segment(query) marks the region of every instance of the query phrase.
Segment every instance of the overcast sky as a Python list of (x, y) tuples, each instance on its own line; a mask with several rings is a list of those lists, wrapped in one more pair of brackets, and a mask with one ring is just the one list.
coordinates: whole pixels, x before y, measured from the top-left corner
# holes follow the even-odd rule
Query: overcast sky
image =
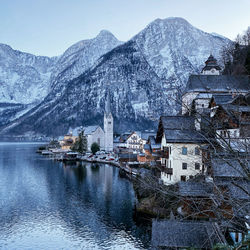
[(234, 39), (238, 33), (242, 33), (250, 24), (250, 0), (141, 0), (0, 0), (0, 43), (4, 43), (9, 45), (16, 49), (38, 55), (53, 56), (61, 54), (71, 45), (81, 40), (95, 37), (101, 29), (105, 29), (111, 31), (119, 40), (126, 41), (140, 31), (148, 24), (157, 18), (178, 17), (183, 17), (194, 26), (208, 32), (215, 32), (231, 39)]

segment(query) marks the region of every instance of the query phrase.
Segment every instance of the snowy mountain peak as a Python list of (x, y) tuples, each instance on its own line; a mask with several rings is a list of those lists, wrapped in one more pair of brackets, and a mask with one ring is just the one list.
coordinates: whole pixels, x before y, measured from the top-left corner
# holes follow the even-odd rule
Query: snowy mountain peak
[[(132, 129), (141, 129), (152, 125), (151, 121), (156, 121), (160, 115), (176, 113), (178, 109), (178, 99), (186, 84), (189, 75), (193, 73), (199, 73), (211, 51), (218, 60), (221, 48), (230, 41), (207, 33), (196, 28), (182, 18), (176, 18), (157, 19), (126, 43), (119, 42), (113, 34), (105, 30), (100, 32), (95, 38), (81, 41), (70, 47), (58, 60), (53, 68), (49, 83), (51, 87), (49, 94), (38, 106), (24, 116), (20, 120), (16, 120), (14, 126), (10, 125), (10, 133), (21, 133), (30, 131), (48, 134), (55, 133), (61, 134), (68, 131), (69, 126), (76, 126), (97, 124), (101, 125), (103, 116), (106, 88), (109, 82), (111, 90), (111, 107), (117, 131)], [(15, 74), (11, 74), (14, 78), (10, 81), (15, 81)]]
[(110, 31), (106, 30), (101, 30), (97, 36), (95, 37), (97, 38), (104, 37), (108, 37), (113, 38), (117, 40), (117, 39)]
[(102, 30), (95, 38), (81, 41), (73, 45), (65, 51), (65, 52), (60, 58), (55, 68), (52, 73), (50, 82), (52, 87), (53, 91), (58, 91), (64, 83), (69, 81), (77, 77), (91, 67), (96, 61), (100, 57), (106, 53), (122, 43), (110, 32), (106, 30)]

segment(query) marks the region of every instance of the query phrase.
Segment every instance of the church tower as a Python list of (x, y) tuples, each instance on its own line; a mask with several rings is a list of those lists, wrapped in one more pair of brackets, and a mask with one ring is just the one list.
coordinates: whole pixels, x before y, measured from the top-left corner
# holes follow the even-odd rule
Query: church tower
[(110, 102), (110, 93), (108, 89), (107, 98), (105, 104), (104, 121), (104, 127), (105, 151), (113, 151), (113, 117), (111, 113)]
[(211, 55), (210, 55), (205, 63), (206, 64), (204, 68), (202, 69), (201, 73), (204, 75), (220, 75), (221, 68), (220, 67), (217, 63), (217, 60)]

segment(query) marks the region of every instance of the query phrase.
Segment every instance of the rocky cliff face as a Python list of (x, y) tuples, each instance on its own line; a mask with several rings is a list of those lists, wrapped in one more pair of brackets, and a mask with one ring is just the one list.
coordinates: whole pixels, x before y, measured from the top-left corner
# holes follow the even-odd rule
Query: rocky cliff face
[(14, 50), (9, 46), (4, 44), (0, 44), (0, 103), (17, 103), (28, 104), (32, 103), (39, 102), (48, 94), (49, 90), (49, 81), (51, 72), (57, 61), (57, 58), (52, 58), (34, 55)]
[[(182, 18), (172, 18), (163, 20), (157, 19), (129, 41), (116, 47), (103, 55), (99, 59), (91, 60), (92, 56), (87, 56), (87, 51), (78, 49), (77, 46), (69, 49), (77, 53), (69, 52), (70, 56), (65, 52), (64, 59), (60, 58), (62, 64), (67, 59), (69, 63), (61, 70), (59, 66), (51, 76), (52, 82), (52, 90), (44, 101), (10, 126), (2, 131), (14, 133), (23, 133), (29, 131), (46, 134), (61, 134), (67, 131), (70, 126), (72, 127), (81, 125), (102, 124), (104, 105), (107, 88), (110, 88), (112, 112), (115, 119), (115, 131), (130, 129), (142, 129), (151, 126), (163, 114), (173, 114), (177, 112), (179, 107), (178, 99), (190, 73), (198, 73), (211, 52), (218, 57), (220, 48), (230, 41), (217, 36), (209, 34), (195, 28)], [(78, 56), (82, 53), (81, 61), (74, 62), (74, 56)], [(81, 65), (85, 71), (81, 74)]]
[(61, 89), (66, 87), (68, 82), (73, 79), (77, 77), (83, 73), (87, 70), (103, 55), (122, 43), (115, 38), (113, 34), (106, 30), (102, 30), (95, 38), (81, 41), (73, 45), (65, 51), (63, 55), (59, 59), (57, 63), (53, 69), (50, 80), (51, 86), (52, 91), (58, 93), (63, 90)]
[(81, 41), (73, 45), (61, 56), (52, 58), (33, 55), (14, 50), (9, 45), (0, 44), (0, 125), (4, 125), (11, 121), (16, 119), (26, 113), (32, 108), (39, 103), (52, 91), (59, 96), (61, 91), (66, 87), (68, 82), (81, 74), (91, 67), (98, 58), (118, 45), (122, 43), (115, 38), (109, 31), (101, 31), (96, 38)]

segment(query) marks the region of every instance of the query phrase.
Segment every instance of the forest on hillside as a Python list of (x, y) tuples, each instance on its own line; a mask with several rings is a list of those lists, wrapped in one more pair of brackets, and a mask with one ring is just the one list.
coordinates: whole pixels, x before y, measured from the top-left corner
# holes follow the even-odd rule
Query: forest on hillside
[(235, 39), (234, 43), (232, 43), (223, 48), (221, 54), (224, 65), (224, 69), (223, 74), (232, 75), (250, 75), (250, 25), (247, 30), (241, 34), (237, 35), (236, 39)]

